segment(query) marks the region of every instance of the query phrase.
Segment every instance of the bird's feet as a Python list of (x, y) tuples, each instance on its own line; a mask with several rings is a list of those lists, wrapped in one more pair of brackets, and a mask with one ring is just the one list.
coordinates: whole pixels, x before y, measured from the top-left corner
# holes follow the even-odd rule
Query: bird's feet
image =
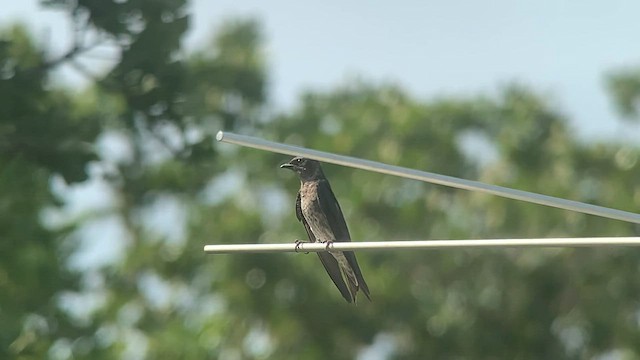
[[(295, 242), (295, 251), (296, 253), (299, 252), (299, 249), (301, 245), (302, 244), (306, 242), (298, 239), (296, 239)], [(309, 254), (309, 252), (305, 252), (305, 254)]]
[(322, 241), (322, 243), (326, 244), (326, 250), (329, 251), (330, 251), (330, 248), (334, 242), (335, 241), (328, 240), (326, 241)]

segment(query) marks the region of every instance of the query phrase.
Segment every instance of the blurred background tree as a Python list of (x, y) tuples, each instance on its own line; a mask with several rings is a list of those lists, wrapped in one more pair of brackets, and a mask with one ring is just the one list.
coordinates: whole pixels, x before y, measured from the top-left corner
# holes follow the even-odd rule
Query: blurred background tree
[[(187, 54), (180, 43), (189, 24), (185, 0), (112, 2), (54, 0), (44, 4), (68, 12), (76, 30), (74, 44), (67, 54), (55, 59), (21, 27), (5, 27), (0, 44), (0, 239), (0, 357), (21, 359), (120, 358), (136, 359), (353, 358), (583, 358), (616, 355), (626, 358), (640, 358), (638, 253), (633, 249), (488, 250), (364, 253), (359, 258), (375, 302), (346, 305), (313, 255), (278, 255), (204, 256), (202, 246), (209, 243), (273, 242), (292, 241), (305, 235), (292, 209), (298, 180), (277, 168), (287, 157), (212, 143), (216, 130), (225, 129), (319, 149), (633, 211), (640, 202), (638, 148), (624, 144), (579, 142), (561, 112), (535, 91), (514, 83), (504, 87), (498, 96), (417, 100), (399, 86), (353, 79), (330, 90), (305, 92), (294, 109), (274, 115), (267, 108), (268, 79), (260, 25), (252, 20), (229, 21), (217, 31), (209, 47)], [(630, 224), (335, 166), (325, 166), (355, 240), (635, 235), (638, 229)], [(623, 114), (637, 117), (637, 72), (625, 69), (607, 76), (610, 92)], [(91, 86), (77, 93), (51, 83), (50, 74), (62, 63), (76, 63), (76, 69), (92, 79)], [(107, 46), (118, 55), (116, 64), (99, 77), (75, 61), (94, 46)], [(82, 212), (70, 207), (75, 188), (93, 186), (95, 199), (83, 200), (105, 204)]]

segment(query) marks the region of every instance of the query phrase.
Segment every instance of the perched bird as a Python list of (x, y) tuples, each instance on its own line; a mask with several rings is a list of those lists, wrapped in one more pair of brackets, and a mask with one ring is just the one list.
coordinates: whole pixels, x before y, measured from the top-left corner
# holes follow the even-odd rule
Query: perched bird
[[(347, 242), (352, 241), (341, 209), (327, 180), (318, 161), (302, 157), (296, 157), (287, 163), (281, 165), (280, 167), (292, 170), (297, 174), (301, 182), (301, 186), (296, 199), (296, 214), (298, 219), (304, 226), (311, 242)], [(327, 272), (347, 302), (356, 302), (356, 292), (360, 289), (371, 302), (370, 293), (357, 262), (355, 255), (352, 251), (336, 252), (318, 252), (318, 256)]]

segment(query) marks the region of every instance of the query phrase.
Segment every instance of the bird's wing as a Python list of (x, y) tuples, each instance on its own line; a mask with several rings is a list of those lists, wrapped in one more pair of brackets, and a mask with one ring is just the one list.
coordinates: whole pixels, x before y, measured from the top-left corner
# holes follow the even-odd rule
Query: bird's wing
[(317, 196), (321, 209), (325, 216), (335, 237), (335, 240), (341, 242), (346, 242), (351, 241), (349, 231), (342, 212), (328, 181), (324, 179), (318, 182), (317, 189)]
[[(297, 194), (295, 208), (296, 212), (296, 216), (298, 220), (298, 221), (303, 222), (303, 217), (301, 205), (301, 197), (300, 190)], [(312, 234), (309, 234), (310, 240), (311, 240), (315, 243), (315, 239), (311, 239)], [(306, 225), (305, 223), (305, 228), (309, 228)]]
[[(328, 252), (317, 252), (320, 260), (328, 274), (342, 295), (348, 302), (352, 302), (353, 300), (352, 296), (347, 286), (342, 277), (339, 265), (336, 259)], [(302, 212), (301, 203), (301, 196), (299, 191), (296, 200), (296, 215), (298, 220), (303, 223), (306, 231), (311, 242), (316, 242), (316, 239)]]
[[(335, 196), (330, 186), (329, 182), (325, 179), (320, 181), (317, 188), (318, 194), (318, 199), (321, 208), (334, 234), (336, 241), (348, 242), (351, 241), (350, 235), (343, 214)], [(354, 272), (358, 281), (358, 286), (365, 294), (369, 300), (371, 300), (369, 290), (358, 264), (355, 255), (352, 251), (344, 251), (343, 253)]]

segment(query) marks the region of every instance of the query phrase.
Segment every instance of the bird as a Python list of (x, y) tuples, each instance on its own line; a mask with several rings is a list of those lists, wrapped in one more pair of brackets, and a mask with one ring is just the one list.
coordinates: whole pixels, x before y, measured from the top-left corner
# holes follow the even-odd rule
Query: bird
[[(351, 239), (348, 228), (339, 204), (325, 175), (319, 161), (303, 157), (295, 157), (288, 162), (283, 164), (281, 168), (293, 170), (298, 176), (302, 185), (297, 194), (295, 207), (297, 219), (304, 225), (310, 242), (320, 242), (327, 243), (327, 246), (333, 242), (350, 242)], [(347, 302), (356, 303), (356, 295), (359, 290), (371, 301), (370, 292), (357, 262), (355, 254), (351, 251), (333, 251), (329, 252), (317, 252), (320, 260), (331, 279)]]

